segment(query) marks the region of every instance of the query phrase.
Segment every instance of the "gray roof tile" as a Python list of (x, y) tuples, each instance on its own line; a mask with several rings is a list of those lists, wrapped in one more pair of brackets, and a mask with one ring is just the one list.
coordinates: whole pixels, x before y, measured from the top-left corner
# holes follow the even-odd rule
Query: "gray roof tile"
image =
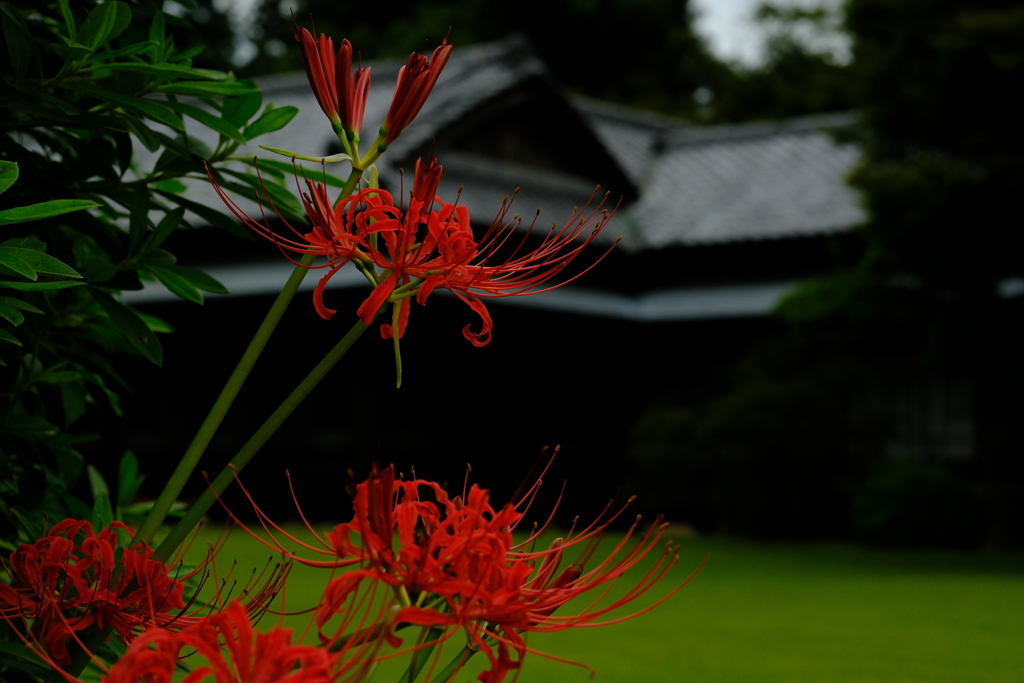
[[(640, 191), (639, 200), (619, 212), (609, 228), (607, 238), (624, 237), (623, 247), (634, 251), (677, 246), (816, 235), (846, 230), (863, 220), (864, 213), (844, 179), (859, 155), (855, 146), (835, 144), (823, 127), (848, 124), (850, 115), (819, 116), (780, 122), (718, 126), (693, 126), (655, 114), (582, 98), (570, 101), (593, 128), (597, 137)], [(405, 158), (472, 109), (527, 80), (545, 76), (545, 66), (534, 57), (523, 40), (513, 37), (496, 43), (456, 49), (422, 111), (379, 163), (382, 181), (392, 188), (398, 187), (398, 171), (386, 161)], [(445, 158), (446, 175), (441, 188), (442, 196), (453, 198), (458, 185), (466, 185), (462, 197), (475, 221), (490, 222), (503, 196), (522, 186), (515, 210), (531, 218), (536, 208), (542, 209), (541, 225), (566, 219), (572, 206), (585, 204), (592, 188), (582, 179), (497, 160), (447, 152)], [(290, 125), (243, 147), (241, 154), (269, 155), (257, 143), (316, 156), (338, 145), (306, 81), (304, 72), (261, 78), (265, 100), (299, 107), (299, 113)], [(372, 141), (389, 105), (400, 61), (372, 64), (373, 79), (364, 120), (363, 140)], [(197, 200), (217, 203), (208, 192)]]

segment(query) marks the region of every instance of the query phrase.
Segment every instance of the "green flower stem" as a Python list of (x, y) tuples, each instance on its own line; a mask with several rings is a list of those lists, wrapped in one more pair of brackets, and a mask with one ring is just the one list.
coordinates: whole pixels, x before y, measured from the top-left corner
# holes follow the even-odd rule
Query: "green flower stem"
[(313, 263), (314, 255), (305, 255), (293, 271), (250, 343), (176, 468), (135, 536), (135, 542), (149, 544), (165, 519), (171, 507), (184, 487), (220, 425), (308, 271), (306, 267)]
[(454, 676), (468, 661), (477, 651), (467, 644), (459, 654), (438, 674), (432, 679), (431, 683), (448, 683)]
[[(203, 516), (232, 482), (236, 476), (298, 406), (319, 383), (367, 329), (367, 325), (359, 319), (339, 342), (307, 376), (263, 424), (221, 472), (157, 548), (151, 559), (166, 562)], [(383, 305), (374, 317), (384, 311)]]
[(392, 334), (395, 357), (396, 369), (396, 388), (400, 388), (402, 380), (402, 366), (400, 348), (399, 320), (401, 311), (401, 303), (397, 302), (392, 305)]
[[(220, 394), (170, 478), (135, 536), (135, 542), (150, 544), (222, 422), (245, 381), (303, 280), (314, 260), (316, 256), (310, 254), (303, 257), (290, 276)], [(341, 193), (339, 201), (351, 195), (359, 181), (362, 171), (353, 168)]]
[[(420, 672), (426, 663), (430, 658), (438, 643), (434, 642), (419, 649), (415, 649), (411, 654), (411, 660), (409, 666), (406, 671), (399, 679), (399, 683), (414, 683)], [(437, 641), (444, 635), (444, 630), (439, 628), (434, 627), (432, 628), (423, 628), (417, 642), (417, 646), (421, 646), (425, 642)]]

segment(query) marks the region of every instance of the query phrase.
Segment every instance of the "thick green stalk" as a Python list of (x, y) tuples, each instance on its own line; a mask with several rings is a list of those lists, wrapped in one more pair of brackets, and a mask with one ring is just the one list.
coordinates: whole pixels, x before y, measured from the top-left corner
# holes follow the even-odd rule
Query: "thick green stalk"
[(445, 668), (432, 679), (431, 683), (448, 683), (454, 676), (468, 661), (477, 651), (467, 644)]
[(154, 560), (166, 562), (203, 516), (232, 482), (234, 478), (245, 466), (295, 409), (318, 384), (364, 332), (368, 327), (360, 319), (262, 425), (221, 472), (157, 548), (153, 556)]
[(216, 432), (308, 271), (307, 267), (313, 263), (314, 255), (305, 255), (292, 273), (250, 343), (176, 468), (135, 536), (135, 542), (149, 544), (185, 485)]
[[(150, 544), (222, 422), (237, 395), (308, 271), (314, 260), (315, 255), (305, 255), (292, 273), (271, 308), (182, 458), (135, 536), (135, 542)], [(339, 197), (339, 202), (351, 195), (357, 186), (363, 171), (353, 168)]]
[[(431, 656), (437, 644), (435, 643), (423, 647), (422, 649), (415, 649), (411, 654), (411, 660), (406, 672), (399, 678), (399, 683), (414, 683), (420, 672)], [(424, 642), (438, 641), (443, 635), (445, 630), (435, 627), (428, 629), (424, 628), (416, 645), (419, 646)]]

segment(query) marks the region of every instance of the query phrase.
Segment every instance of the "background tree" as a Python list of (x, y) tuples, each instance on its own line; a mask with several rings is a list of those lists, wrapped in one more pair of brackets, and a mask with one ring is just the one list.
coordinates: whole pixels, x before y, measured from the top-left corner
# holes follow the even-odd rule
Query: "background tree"
[[(769, 533), (788, 535), (812, 532), (824, 516), (833, 520), (825, 529), (850, 529), (871, 540), (904, 543), (966, 544), (1022, 538), (1020, 501), (1024, 499), (1024, 445), (1018, 420), (1024, 406), (1020, 284), (1024, 271), (1024, 246), (1016, 200), (1024, 181), (1024, 137), (1021, 130), (1024, 72), (1024, 6), (1021, 2), (932, 0), (893, 3), (882, 0), (850, 0), (845, 7), (845, 25), (853, 41), (853, 61), (846, 69), (860, 124), (854, 132), (865, 151), (849, 182), (860, 191), (869, 216), (851, 249), (837, 252), (835, 274), (802, 286), (777, 309), (787, 326), (781, 334), (756, 347), (737, 371), (731, 391), (687, 410), (669, 407), (654, 408), (644, 421), (656, 430), (638, 430), (633, 456), (647, 468), (667, 466), (672, 452), (678, 476), (710, 476), (717, 484), (717, 499), (705, 504), (718, 524), (746, 530), (763, 520), (763, 509), (784, 509), (772, 497), (801, 497), (805, 514), (790, 516), (791, 527)], [(890, 426), (865, 416), (864, 403), (885, 395), (893, 375), (918, 379), (965, 377), (973, 404), (975, 457), (965, 464), (944, 463), (931, 451), (914, 462), (894, 462), (881, 448)], [(818, 426), (829, 422), (828, 435), (854, 429), (847, 439), (823, 438)], [(822, 489), (835, 492), (828, 506), (815, 506)], [(706, 473), (708, 465), (730, 468), (728, 475)], [(793, 417), (825, 411), (810, 423)], [(749, 505), (752, 490), (763, 505)], [(738, 519), (725, 512), (749, 511)]]
[[(238, 81), (232, 73), (195, 69), (191, 63), (203, 45), (181, 46), (166, 32), (166, 16), (149, 1), (90, 3), (0, 2), (0, 20), (6, 45), (0, 63), (0, 428), (0, 549), (13, 550), (24, 540), (38, 538), (47, 524), (68, 516), (90, 518), (102, 526), (127, 510), (140, 480), (132, 456), (122, 462), (120, 495), (112, 495), (96, 471), (89, 472), (93, 503), (84, 503), (73, 494), (86, 463), (81, 451), (109, 419), (120, 414), (120, 398), (132, 391), (119, 372), (122, 357), (134, 355), (159, 366), (164, 354), (157, 334), (172, 332), (166, 323), (123, 304), (121, 291), (142, 289), (144, 281), (159, 281), (181, 298), (202, 304), (203, 292), (227, 292), (220, 283), (200, 271), (179, 267), (168, 249), (178, 228), (190, 227), (196, 216), (233, 234), (248, 237), (232, 218), (182, 197), (184, 177), (205, 180), (204, 160), (228, 175), (230, 185), (248, 194), (259, 182), (234, 155), (243, 142), (284, 126), (296, 113), (295, 107), (262, 109), (262, 95), (252, 81)], [(301, 209), (274, 174), (263, 174), (292, 214)], [(196, 125), (208, 127), (217, 143), (213, 150), (195, 136)]]

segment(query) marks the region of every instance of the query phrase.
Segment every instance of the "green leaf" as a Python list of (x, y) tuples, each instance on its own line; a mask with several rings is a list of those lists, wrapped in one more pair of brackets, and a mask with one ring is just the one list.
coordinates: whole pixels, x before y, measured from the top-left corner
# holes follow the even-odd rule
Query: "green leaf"
[(0, 288), (6, 288), (21, 291), (47, 291), (64, 289), (83, 285), (87, 283), (80, 281), (72, 281), (66, 280), (60, 281), (38, 282), (21, 282), (0, 280)]
[(203, 124), (217, 132), (239, 142), (245, 142), (246, 140), (237, 129), (237, 126), (198, 107), (177, 102), (168, 101), (168, 106), (181, 114), (186, 115)]
[(129, 256), (134, 256), (146, 239), (148, 223), (148, 212), (150, 204), (150, 198), (148, 188), (144, 185), (138, 185), (133, 193), (129, 221)]
[[(295, 168), (291, 163), (278, 161), (273, 159), (260, 159), (256, 161), (247, 158), (246, 163), (252, 166), (265, 170), (269, 168), (284, 174), (290, 175), (295, 173)], [(315, 175), (311, 174), (310, 178), (323, 182), (328, 186), (342, 188), (346, 186), (346, 180), (339, 177), (325, 172), (321, 169), (317, 169)]]
[(82, 26), (78, 36), (78, 42), (94, 50), (106, 42), (113, 31), (118, 17), (117, 3), (109, 2), (97, 6), (90, 12)]
[(0, 273), (21, 275), (21, 276), (33, 281), (37, 280), (38, 276), (30, 264), (20, 257), (19, 250), (7, 249), (0, 247)]
[(33, 95), (62, 113), (69, 116), (77, 116), (81, 114), (81, 110), (74, 105), (62, 99), (53, 96), (45, 92), (39, 91), (35, 91)]
[[(98, 58), (106, 60), (134, 55), (154, 48), (157, 44), (150, 40), (147, 40), (115, 50), (102, 52), (97, 55)], [(115, 62), (107, 63), (105, 62), (101, 64), (105, 68), (114, 68)]]
[(131, 114), (126, 114), (121, 116), (121, 118), (129, 129), (150, 153), (158, 152), (161, 147), (160, 141), (156, 136), (153, 131), (149, 129), (141, 119)]
[(157, 266), (146, 266), (145, 269), (154, 275), (174, 294), (184, 299), (201, 305), (203, 302), (203, 297), (199, 290), (195, 287), (185, 278), (180, 276), (170, 268)]
[(174, 332), (174, 328), (167, 322), (155, 316), (136, 311), (137, 314), (149, 328), (152, 331), (158, 333), (165, 333), (169, 334)]
[(167, 61), (178, 63), (182, 63), (189, 62), (204, 51), (206, 46), (202, 44), (196, 44), (186, 49), (173, 53)]
[[(162, 11), (156, 9), (149, 30), (149, 41), (154, 43), (158, 46), (162, 47), (164, 43), (166, 35), (165, 22), (164, 16)], [(158, 61), (156, 58), (156, 51), (153, 51), (154, 61)]]
[(113, 70), (130, 71), (156, 76), (174, 78), (181, 78), (185, 77), (215, 81), (222, 81), (228, 78), (228, 74), (223, 72), (205, 69), (198, 69), (169, 63), (151, 64), (140, 62), (114, 62), (103, 64), (103, 67)]
[(11, 62), (14, 72), (15, 80), (20, 82), (25, 79), (32, 55), (32, 39), (20, 15), (5, 3), (0, 6), (3, 11), (0, 21)]
[(87, 200), (64, 199), (60, 200), (53, 200), (27, 206), (8, 209), (0, 212), (0, 225), (28, 222), (65, 214), (76, 211), (101, 206), (97, 203)]
[(77, 61), (87, 56), (93, 52), (90, 48), (77, 42), (71, 40), (63, 36), (57, 35), (63, 45), (62, 52), (65, 62)]
[(143, 265), (171, 266), (175, 265), (177, 261), (176, 257), (171, 252), (158, 248), (152, 250), (143, 256), (140, 260)]
[(156, 334), (152, 331), (138, 314), (123, 304), (117, 301), (109, 294), (93, 287), (92, 296), (102, 308), (118, 331), (123, 335), (130, 345), (146, 358), (158, 366), (162, 364), (162, 349)]
[(65, 23), (68, 38), (72, 41), (76, 41), (76, 26), (73, 15), (68, 5), (68, 0), (58, 0), (58, 6)]
[(71, 287), (79, 287), (86, 284), (72, 280), (57, 280), (50, 283), (17, 283), (7, 280), (0, 280), (0, 289), (16, 290), (20, 292), (47, 292), (51, 290), (65, 290)]
[(235, 219), (199, 203), (168, 193), (160, 192), (161, 195), (199, 216), (211, 224), (237, 236), (252, 240), (254, 239), (248, 230), (239, 225)]
[(226, 120), (238, 127), (245, 125), (259, 110), (262, 103), (262, 92), (258, 89), (252, 92), (236, 97), (226, 99), (223, 106), (222, 117)]
[(119, 462), (118, 491), (117, 503), (119, 507), (125, 507), (131, 504), (138, 490), (146, 477), (139, 474), (138, 461), (132, 450), (127, 450)]
[(180, 207), (167, 213), (155, 229), (149, 236), (143, 245), (141, 251), (144, 254), (160, 246), (174, 231), (183, 220), (185, 209)]
[(253, 139), (257, 137), (280, 129), (290, 122), (298, 112), (298, 108), (293, 106), (286, 106), (269, 110), (265, 109), (261, 117), (245, 128), (243, 135), (249, 140)]
[(17, 179), (19, 174), (19, 168), (17, 162), (0, 160), (0, 195), (11, 187)]
[(95, 500), (92, 512), (92, 523), (95, 529), (102, 529), (107, 527), (114, 521), (114, 517), (108, 493), (101, 493)]
[(4, 296), (0, 296), (0, 305), (5, 305), (26, 312), (37, 314), (43, 314), (43, 311), (32, 305), (19, 299)]
[[(191, 162), (192, 166), (188, 167), (188, 171), (201, 171), (200, 160), (208, 158), (212, 155), (212, 150), (196, 136), (186, 136), (184, 141), (163, 134), (159, 132), (154, 132), (165, 148), (184, 160)], [(160, 168), (159, 160), (156, 168)]]
[[(11, 247), (0, 245), (0, 257), (10, 255), (28, 264), (33, 271), (43, 274), (64, 277), (81, 278), (82, 276), (76, 271), (59, 260), (40, 251), (30, 249)], [(29, 279), (36, 280), (33, 276)]]
[(188, 189), (186, 185), (179, 180), (174, 178), (165, 180), (154, 183), (154, 188), (158, 190), (175, 194), (180, 194)]
[(101, 100), (107, 101), (135, 111), (148, 118), (178, 130), (184, 130), (184, 124), (176, 114), (163, 106), (161, 101), (130, 96), (91, 84), (79, 83), (68, 83), (69, 87), (73, 87)]
[(116, 10), (116, 15), (113, 27), (105, 42), (112, 40), (124, 32), (131, 23), (132, 15), (131, 7), (125, 2), (119, 1), (114, 3)]
[(34, 651), (22, 643), (11, 640), (0, 639), (0, 651), (3, 655), (2, 661), (5, 666), (13, 667), (39, 678), (45, 675), (48, 670), (39, 664), (39, 658)]
[(25, 236), (27, 237), (16, 238), (4, 241), (0, 245), (1, 246), (29, 249), (35, 251), (42, 252), (46, 252), (46, 244), (36, 236)]
[(236, 178), (247, 184), (251, 188), (265, 196), (269, 195), (270, 199), (278, 209), (283, 209), (294, 217), (301, 220), (305, 218), (304, 210), (299, 202), (289, 190), (281, 185), (273, 182), (261, 182), (260, 179), (250, 174), (240, 172), (225, 168), (221, 172)]
[(76, 381), (74, 382), (66, 382), (60, 384), (62, 406), (64, 414), (64, 424), (65, 428), (69, 427), (85, 413), (86, 399), (87, 393), (83, 381)]
[(226, 96), (243, 95), (252, 92), (256, 89), (256, 85), (250, 85), (248, 81), (183, 81), (185, 82), (170, 83), (157, 87), (156, 92), (165, 94), (188, 95), (199, 97), (210, 96)]
[(132, 143), (130, 135), (122, 131), (118, 131), (110, 133), (114, 140), (117, 163), (120, 170), (119, 176), (123, 176), (130, 166), (132, 157)]
[(85, 279), (90, 283), (98, 283), (108, 281), (117, 275), (117, 271), (110, 260), (102, 256), (98, 256), (91, 259), (85, 264), (84, 273)]
[(89, 481), (91, 493), (94, 500), (101, 495), (105, 495), (109, 497), (110, 493), (109, 488), (102, 475), (93, 465), (87, 465), (87, 474)]
[[(103, 379), (100, 375), (93, 373), (88, 373), (83, 375), (87, 382), (94, 384), (102, 390), (107, 398), (112, 410), (119, 418), (122, 414), (119, 403), (119, 396), (105, 385)], [(106, 371), (110, 372), (115, 380), (123, 385), (125, 383), (120, 378), (113, 374), (111, 369), (107, 368)]]
[(0, 316), (16, 327), (21, 325), (24, 321), (24, 314), (16, 308), (2, 304), (0, 304)]
[(194, 286), (199, 289), (210, 293), (223, 294), (229, 294), (230, 292), (224, 285), (208, 274), (198, 270), (176, 266), (172, 269), (179, 275), (185, 278)]
[(11, 334), (2, 328), (0, 328), (0, 341), (10, 343), (18, 346), (22, 346), (21, 342), (15, 337)]

